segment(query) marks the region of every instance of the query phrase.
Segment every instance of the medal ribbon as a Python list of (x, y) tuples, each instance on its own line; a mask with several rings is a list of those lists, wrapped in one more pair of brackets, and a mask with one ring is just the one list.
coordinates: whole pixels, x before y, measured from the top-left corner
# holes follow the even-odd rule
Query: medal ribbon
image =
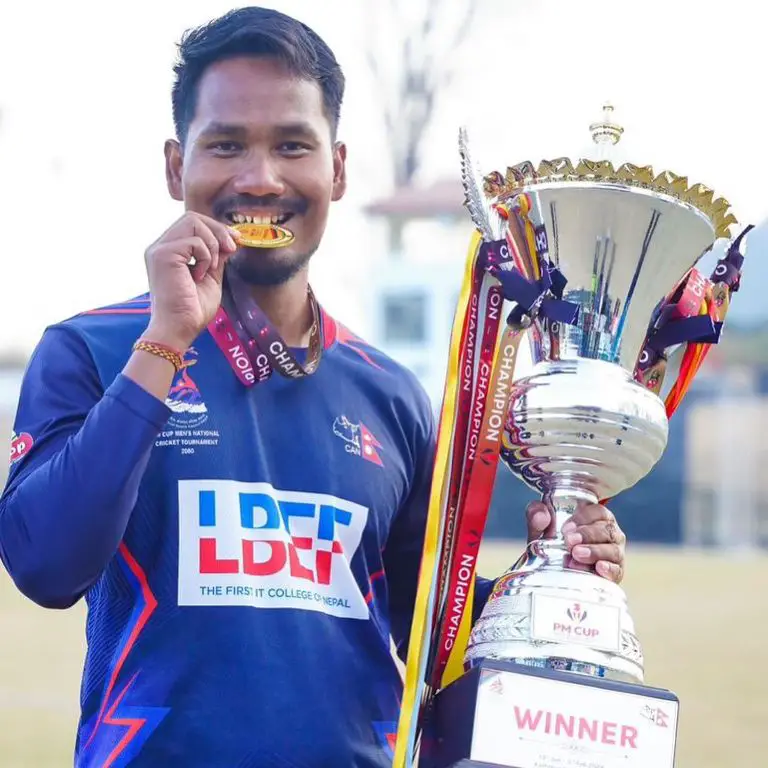
[(226, 358), (237, 377), (244, 386), (249, 387), (266, 380), (271, 374), (271, 369), (268, 365), (265, 373), (262, 368), (257, 378), (252, 360), (248, 350), (248, 342), (241, 339), (223, 306), (220, 306), (213, 320), (208, 327), (208, 331)]
[(302, 378), (315, 372), (319, 365), (323, 348), (319, 306), (312, 290), (308, 289), (313, 318), (306, 364), (299, 363), (265, 314), (253, 299), (247, 286), (234, 274), (227, 271), (222, 293), (222, 303), (208, 329), (217, 344), (242, 384), (249, 387), (269, 379), (275, 369), (287, 378)]

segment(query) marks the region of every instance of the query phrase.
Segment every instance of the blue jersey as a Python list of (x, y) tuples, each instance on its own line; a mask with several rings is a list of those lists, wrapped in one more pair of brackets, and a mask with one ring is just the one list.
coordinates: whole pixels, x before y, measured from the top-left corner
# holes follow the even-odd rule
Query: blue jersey
[[(0, 503), (0, 557), (20, 590), (42, 606), (64, 609), (84, 597), (88, 605), (87, 642), (75, 760), (77, 766), (293, 768), (390, 767), (402, 685), (390, 648), (390, 636), (403, 655), (411, 622), (425, 524), (434, 445), (434, 426), (428, 399), (412, 374), (323, 314), (324, 355), (316, 374), (296, 381), (273, 375), (267, 382), (246, 388), (207, 330), (192, 345), (164, 403), (120, 373), (149, 319), (149, 301), (145, 295), (121, 305), (87, 312), (46, 329), (25, 373), (16, 421), (9, 480)], [(483, 581), (478, 587), (478, 611), (491, 585)]]

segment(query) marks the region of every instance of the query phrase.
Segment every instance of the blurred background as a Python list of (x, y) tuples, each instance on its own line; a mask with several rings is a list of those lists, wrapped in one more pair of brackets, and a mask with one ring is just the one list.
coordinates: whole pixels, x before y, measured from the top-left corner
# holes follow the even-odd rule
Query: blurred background
[[(589, 128), (609, 100), (625, 132), (620, 145), (627, 161), (673, 171), (712, 188), (730, 201), (741, 224), (751, 223), (742, 288), (735, 297), (724, 334), (670, 425), (669, 449), (650, 475), (611, 504), (630, 540), (626, 590), (645, 651), (648, 683), (676, 690), (681, 700), (679, 767), (762, 766), (768, 743), (766, 682), (760, 657), (768, 639), (768, 609), (760, 591), (768, 584), (768, 482), (762, 472), (768, 458), (768, 300), (768, 208), (764, 76), (765, 12), (753, 2), (562, 0), (277, 0), (266, 3), (311, 25), (332, 46), (349, 79), (340, 132), (349, 149), (350, 193), (334, 208), (326, 239), (313, 260), (312, 281), (320, 300), (340, 321), (414, 370), (439, 408), (451, 326), (471, 225), (462, 204), (457, 146), (458, 126), (468, 127), (476, 160), (485, 174), (525, 160), (589, 155)], [(120, 4), (43, 1), (35, 4), (5, 3), (0, 11), (0, 214), (4, 260), (0, 294), (0, 433), (9, 437), (24, 365), (46, 325), (92, 307), (109, 304), (146, 291), (143, 251), (182, 211), (166, 193), (162, 147), (172, 133), (170, 90), (176, 43), (183, 31), (231, 9), (232, 3), (213, 0)], [(20, 598), (4, 572), (0, 574), (0, 768), (70, 765), (83, 649), (83, 606), (62, 613), (45, 611)], [(503, 469), (498, 472), (481, 566), (496, 575), (518, 558), (524, 505), (533, 496)]]

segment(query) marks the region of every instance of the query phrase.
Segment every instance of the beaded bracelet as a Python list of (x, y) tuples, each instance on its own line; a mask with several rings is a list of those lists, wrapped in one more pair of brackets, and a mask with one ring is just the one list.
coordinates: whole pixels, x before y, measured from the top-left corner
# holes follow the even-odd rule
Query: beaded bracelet
[(170, 362), (174, 365), (176, 372), (178, 372), (184, 367), (183, 358), (183, 354), (168, 346), (157, 342), (139, 339), (133, 344), (133, 351), (144, 351), (148, 353), (156, 355)]

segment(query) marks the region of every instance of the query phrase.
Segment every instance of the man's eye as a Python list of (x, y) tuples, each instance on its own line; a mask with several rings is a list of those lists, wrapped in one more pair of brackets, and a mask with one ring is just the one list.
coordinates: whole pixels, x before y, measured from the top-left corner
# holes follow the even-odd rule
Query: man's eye
[(289, 155), (302, 155), (308, 153), (311, 149), (308, 145), (298, 142), (284, 142), (278, 148), (281, 153)]
[(231, 154), (236, 152), (240, 149), (240, 145), (235, 142), (229, 141), (218, 141), (220, 142), (215, 142), (210, 145), (210, 149), (219, 154)]

